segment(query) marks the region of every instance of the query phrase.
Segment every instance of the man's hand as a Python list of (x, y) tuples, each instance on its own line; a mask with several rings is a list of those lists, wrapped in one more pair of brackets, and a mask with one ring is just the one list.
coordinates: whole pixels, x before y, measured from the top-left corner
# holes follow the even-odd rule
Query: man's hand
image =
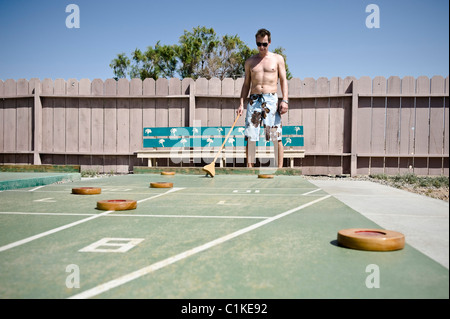
[(281, 116), (282, 115), (288, 112), (288, 105), (287, 103), (282, 101), (279, 106), (279, 111)]
[(241, 104), (236, 112), (237, 116), (238, 114), (239, 116), (243, 114), (243, 105)]

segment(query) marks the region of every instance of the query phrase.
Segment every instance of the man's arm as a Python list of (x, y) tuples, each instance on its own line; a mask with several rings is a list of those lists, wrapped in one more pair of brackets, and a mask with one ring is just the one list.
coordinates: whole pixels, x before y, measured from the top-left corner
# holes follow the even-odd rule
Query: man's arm
[(243, 113), (244, 106), (245, 100), (248, 96), (250, 90), (251, 80), (250, 64), (247, 59), (245, 63), (245, 76), (243, 85), (241, 91), (240, 100), (240, 104), (236, 114), (238, 114), (242, 115)]
[(288, 109), (288, 103), (284, 102), (284, 101), (288, 101), (288, 82), (286, 78), (286, 70), (284, 58), (280, 55), (278, 55), (278, 72), (280, 80), (280, 84), (282, 95), (282, 101), (280, 104), (280, 114), (284, 114), (287, 113)]

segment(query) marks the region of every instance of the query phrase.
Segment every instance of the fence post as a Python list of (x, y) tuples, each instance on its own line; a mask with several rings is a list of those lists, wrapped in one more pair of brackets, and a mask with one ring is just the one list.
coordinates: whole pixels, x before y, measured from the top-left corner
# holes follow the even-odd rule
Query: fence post
[(189, 85), (189, 126), (193, 127), (194, 126), (195, 114), (196, 105), (195, 100), (195, 90), (196, 90), (195, 86), (195, 82), (196, 81), (192, 80)]
[(355, 78), (352, 83), (352, 97), (351, 120), (351, 156), (350, 175), (353, 176), (357, 175), (357, 136), (358, 128), (357, 124), (358, 112), (358, 80)]
[(34, 125), (34, 134), (33, 165), (41, 165), (40, 153), (42, 146), (42, 105), (40, 97), (40, 87), (37, 82), (34, 89), (34, 105), (33, 109)]

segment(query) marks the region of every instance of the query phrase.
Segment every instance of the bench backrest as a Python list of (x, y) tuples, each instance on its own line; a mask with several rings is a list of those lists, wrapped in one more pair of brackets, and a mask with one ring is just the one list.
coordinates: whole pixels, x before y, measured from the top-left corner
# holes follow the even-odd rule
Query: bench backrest
[[(145, 127), (143, 130), (143, 148), (149, 148), (172, 147), (188, 148), (205, 147), (220, 147), (231, 128), (230, 126), (227, 127)], [(303, 126), (283, 126), (282, 131), (282, 137), (283, 145), (287, 147), (300, 147), (304, 146), (303, 130)], [(244, 133), (245, 129), (243, 126), (235, 126), (228, 139), (224, 147), (238, 147), (246, 145), (245, 137)], [(273, 146), (272, 142), (265, 140), (264, 129), (260, 129), (260, 140), (256, 146)]]

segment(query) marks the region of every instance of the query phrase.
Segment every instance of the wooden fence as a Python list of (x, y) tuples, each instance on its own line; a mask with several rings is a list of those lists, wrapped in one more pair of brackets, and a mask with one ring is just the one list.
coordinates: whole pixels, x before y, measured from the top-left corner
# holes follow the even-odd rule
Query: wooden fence
[[(130, 172), (134, 166), (147, 166), (146, 160), (137, 158), (135, 152), (142, 149), (142, 127), (187, 126), (197, 125), (208, 126), (230, 126), (234, 121), (243, 79), (226, 79), (222, 80), (164, 79), (100, 80), (50, 79), (12, 80), (0, 81), (0, 164), (76, 164), (103, 172)], [(421, 76), (417, 78), (409, 77), (344, 78), (295, 79), (289, 80), (289, 112), (282, 117), (284, 125), (303, 125), (306, 157), (294, 162), (306, 175), (362, 175), (383, 173), (393, 175), (411, 172), (420, 175), (449, 175), (449, 78)], [(199, 164), (176, 164), (168, 161), (160, 165), (203, 165)], [(240, 118), (237, 125), (244, 125), (244, 119)], [(242, 163), (235, 162), (228, 165), (242, 166)]]

